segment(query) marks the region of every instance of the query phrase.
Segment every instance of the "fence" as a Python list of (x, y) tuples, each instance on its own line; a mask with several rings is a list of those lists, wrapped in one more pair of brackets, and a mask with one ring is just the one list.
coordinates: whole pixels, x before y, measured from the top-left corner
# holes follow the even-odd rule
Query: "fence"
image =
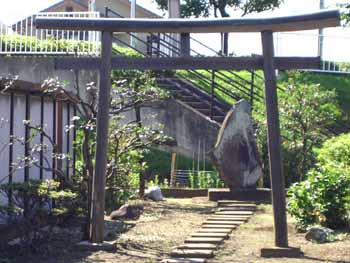
[[(322, 62), (319, 69), (311, 70), (314, 71), (341, 73), (350, 73), (350, 56), (346, 52), (350, 44), (350, 37), (347, 36), (333, 35), (328, 34), (320, 35), (316, 33), (296, 33), (298, 32), (286, 33), (275, 33), (275, 41), (276, 45), (275, 50), (276, 55), (281, 56), (292, 56), (296, 54), (307, 56), (318, 56), (320, 51), (322, 55), (321, 58)], [(320, 48), (320, 41), (322, 41), (322, 45)]]
[(89, 31), (53, 30), (45, 30), (37, 29), (34, 22), (36, 17), (53, 17), (96, 18), (100, 17), (100, 12), (42, 12), (26, 18), (9, 27), (0, 23), (0, 54), (60, 54), (99, 55), (100, 32)]
[(194, 187), (198, 187), (198, 188), (202, 187), (206, 188), (211, 187), (216, 187), (210, 184), (215, 183), (213, 182), (211, 183), (210, 178), (215, 177), (217, 177), (217, 172), (215, 171), (211, 171), (183, 170), (176, 170), (175, 172), (175, 176), (176, 180), (175, 181), (177, 186)]
[[(42, 126), (47, 134), (61, 149), (61, 153), (69, 155), (71, 157), (62, 161), (62, 170), (66, 175), (70, 175), (74, 173), (73, 162), (74, 164), (74, 155), (73, 144), (75, 133), (71, 131), (67, 133), (66, 128), (75, 113), (75, 109), (73, 105), (66, 101), (60, 101), (50, 96), (38, 93), (20, 92), (13, 90), (13, 91), (0, 93), (0, 184), (27, 181), (31, 179), (50, 179), (54, 177), (54, 173), (47, 168), (52, 168), (56, 166), (56, 161), (53, 157), (53, 151), (52, 146), (48, 138), (38, 133), (32, 133), (24, 124), (24, 120), (31, 120), (31, 126)], [(33, 153), (37, 165), (24, 166), (23, 159)], [(0, 192), (0, 205), (7, 204), (7, 200), (5, 194)], [(35, 147), (41, 144), (46, 146), (40, 151), (33, 151)]]

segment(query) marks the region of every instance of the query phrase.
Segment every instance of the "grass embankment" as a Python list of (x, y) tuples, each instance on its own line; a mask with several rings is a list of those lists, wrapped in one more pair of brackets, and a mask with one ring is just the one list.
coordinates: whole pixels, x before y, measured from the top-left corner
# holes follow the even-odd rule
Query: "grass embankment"
[[(350, 78), (344, 75), (334, 75), (305, 72), (299, 75), (298, 74), (296, 81), (301, 84), (320, 84), (320, 87), (326, 90), (334, 89), (338, 96), (338, 102), (343, 111), (350, 114)], [(237, 82), (242, 84), (249, 89), (249, 86), (246, 82), (242, 80), (251, 81), (251, 72), (245, 71), (233, 72), (240, 77), (234, 75), (229, 71), (219, 71), (215, 80), (218, 84), (226, 89), (231, 91), (239, 95), (245, 95), (231, 84), (232, 83)], [(206, 77), (202, 78), (186, 71), (180, 70), (176, 74), (190, 79), (205, 91), (210, 94), (211, 88), (211, 84), (209, 81), (211, 78), (211, 71), (203, 70), (197, 70), (196, 72)], [(216, 95), (221, 99), (228, 103), (232, 104), (236, 101), (229, 96), (218, 90), (216, 90)], [(255, 78), (255, 84), (257, 88), (256, 92), (263, 96), (263, 89), (264, 84), (262, 78), (256, 77)], [(279, 87), (287, 84), (286, 82), (287, 76), (285, 73), (281, 73), (278, 82)], [(260, 71), (256, 71), (256, 74), (262, 77), (263, 73)], [(227, 81), (223, 81), (223, 79), (230, 80), (233, 82)]]
[[(235, 103), (235, 99), (221, 91), (220, 89), (225, 89), (241, 97), (249, 97), (250, 87), (249, 83), (247, 83), (251, 81), (251, 73), (247, 71), (234, 72), (228, 71), (220, 71), (215, 73), (215, 84), (216, 82), (215, 91), (215, 95), (220, 99), (230, 104)], [(180, 70), (176, 72), (178, 75), (190, 80), (197, 86), (209, 94), (211, 93), (211, 86), (212, 72), (208, 70), (202, 70), (190, 71)], [(255, 82), (258, 87), (262, 87), (262, 80), (259, 78), (255, 78)], [(243, 85), (247, 89), (242, 89), (239, 85)], [(255, 72), (261, 77), (262, 72)], [(238, 88), (234, 88), (234, 85), (238, 86)], [(194, 71), (197, 74), (193, 74)]]
[[(350, 118), (350, 78), (344, 75), (336, 75), (304, 72), (300, 74), (295, 74), (295, 82), (301, 85), (306, 84), (319, 84), (322, 89), (327, 90), (332, 90), (334, 89), (337, 95), (338, 103), (343, 113), (342, 117), (334, 128), (337, 129), (342, 126), (348, 127), (348, 122)], [(220, 90), (220, 86), (227, 90), (231, 91), (241, 97), (249, 98), (249, 92), (250, 86), (247, 82), (251, 81), (251, 73), (247, 71), (241, 71), (232, 73), (229, 71), (221, 71), (216, 73), (215, 81), (218, 84), (214, 94), (220, 99), (230, 104), (233, 104), (237, 101), (230, 96), (221, 91)], [(195, 71), (202, 76), (196, 76), (186, 71), (177, 71), (177, 74), (186, 78), (190, 79), (210, 95), (211, 89), (211, 82), (210, 82), (212, 75), (211, 71), (201, 70)], [(257, 96), (255, 94), (254, 103), (254, 110), (257, 111), (259, 115), (264, 114), (264, 88), (263, 75), (262, 71), (256, 71), (257, 76), (254, 79), (255, 87), (254, 91)], [(287, 81), (288, 75), (282, 71), (278, 78), (278, 85), (281, 87), (288, 85)], [(234, 83), (239, 83), (244, 85), (246, 92), (242, 92), (239, 88), (235, 87)], [(285, 91), (279, 89), (280, 93)]]

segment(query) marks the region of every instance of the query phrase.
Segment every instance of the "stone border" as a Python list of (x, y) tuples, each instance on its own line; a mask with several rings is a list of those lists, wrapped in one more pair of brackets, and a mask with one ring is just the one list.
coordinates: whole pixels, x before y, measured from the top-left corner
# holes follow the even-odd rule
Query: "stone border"
[(208, 189), (208, 196), (210, 201), (227, 200), (247, 201), (251, 201), (259, 203), (271, 203), (271, 190), (266, 188), (250, 189), (245, 189), (230, 191), (229, 189), (225, 188), (226, 189), (223, 188), (219, 189)]
[(161, 190), (164, 197), (183, 198), (203, 197), (207, 197), (208, 195), (208, 189), (196, 189), (176, 188), (162, 188)]

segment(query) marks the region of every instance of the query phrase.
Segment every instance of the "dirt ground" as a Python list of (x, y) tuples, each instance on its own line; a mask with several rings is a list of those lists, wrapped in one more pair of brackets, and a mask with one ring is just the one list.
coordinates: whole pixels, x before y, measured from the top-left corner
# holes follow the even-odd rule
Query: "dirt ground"
[(272, 263), (314, 263), (318, 262), (337, 263), (350, 263), (350, 237), (345, 234), (338, 235), (345, 240), (324, 244), (318, 244), (310, 242), (305, 239), (305, 234), (297, 233), (292, 218), (288, 217), (289, 246), (294, 247), (300, 247), (305, 256), (298, 258), (278, 258), (274, 259), (270, 258), (260, 258), (260, 249), (264, 247), (273, 247), (274, 241), (272, 207), (272, 205), (260, 205), (255, 216), (251, 218), (249, 222), (243, 225), (237, 230), (233, 232), (229, 240), (226, 241), (222, 248), (218, 252), (214, 260), (208, 261), (211, 263), (227, 262), (238, 263), (255, 263), (259, 262), (263, 263), (267, 262)]
[[(145, 211), (138, 221), (128, 221), (124, 222), (123, 232), (115, 240), (115, 250), (107, 252), (100, 251), (96, 252), (80, 250), (75, 246), (76, 242), (67, 231), (66, 235), (53, 236), (49, 242), (45, 252), (18, 254), (4, 262), (63, 263), (103, 262), (114, 263), (120, 262), (145, 263), (158, 262), (166, 257), (172, 248), (181, 244), (194, 232), (199, 228), (201, 224), (216, 207), (216, 203), (208, 202), (206, 198), (195, 198), (191, 199), (168, 199), (163, 202), (145, 202)], [(306, 255), (301, 259), (263, 259), (259, 257), (260, 248), (273, 246), (273, 231), (272, 210), (270, 205), (260, 205), (256, 215), (248, 222), (232, 233), (231, 237), (216, 253), (215, 259), (209, 261), (210, 263), (235, 262), (284, 262), (288, 263), (309, 262), (339, 262), (350, 263), (350, 237), (343, 241), (326, 244), (314, 244), (305, 240), (303, 234), (296, 233), (292, 221), (289, 225), (289, 234), (290, 246), (299, 246)]]

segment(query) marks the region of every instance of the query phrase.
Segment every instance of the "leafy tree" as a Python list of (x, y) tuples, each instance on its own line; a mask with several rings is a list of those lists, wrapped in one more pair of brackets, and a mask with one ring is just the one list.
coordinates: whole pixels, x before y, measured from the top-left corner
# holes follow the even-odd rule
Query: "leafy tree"
[(348, 24), (350, 20), (350, 2), (349, 2), (342, 7), (344, 7), (349, 11), (343, 15), (343, 18)]
[[(315, 163), (313, 148), (320, 146), (321, 143), (326, 140), (329, 133), (328, 127), (331, 127), (340, 116), (341, 112), (337, 104), (336, 93), (332, 90), (322, 90), (318, 84), (306, 84), (299, 72), (294, 73), (290, 73), (279, 91), (279, 105), (280, 121), (282, 141), (282, 150), (284, 162), (284, 171), (286, 175), (286, 182), (287, 186), (294, 182), (303, 180), (306, 173)], [(258, 144), (263, 157), (264, 167), (268, 168), (268, 157), (266, 139), (266, 128), (265, 108), (264, 104), (255, 104), (256, 112), (254, 116), (258, 126), (257, 133)]]
[[(272, 9), (278, 7), (284, 0), (185, 0), (181, 2), (181, 17), (208, 17), (213, 10), (215, 17), (218, 17), (219, 12), (221, 17), (229, 17), (230, 15), (227, 8), (231, 8), (234, 10), (240, 10), (243, 12), (242, 16), (252, 13), (257, 12), (261, 12)], [(168, 10), (168, 0), (154, 0), (158, 5), (160, 9), (164, 10)], [(224, 41), (224, 45), (222, 49), (225, 54), (229, 53), (228, 52), (228, 33), (222, 35)]]
[[(292, 156), (288, 163), (295, 169), (295, 180), (301, 181), (306, 173), (314, 163), (312, 149), (320, 144), (325, 138), (325, 134), (330, 132), (326, 129), (341, 115), (336, 100), (336, 93), (332, 90), (322, 91), (318, 84), (306, 84), (294, 81), (298, 76), (292, 76), (287, 83), (286, 90), (280, 96), (281, 127), (284, 137), (288, 139), (284, 141), (284, 146)], [(296, 177), (299, 174), (299, 178)]]

